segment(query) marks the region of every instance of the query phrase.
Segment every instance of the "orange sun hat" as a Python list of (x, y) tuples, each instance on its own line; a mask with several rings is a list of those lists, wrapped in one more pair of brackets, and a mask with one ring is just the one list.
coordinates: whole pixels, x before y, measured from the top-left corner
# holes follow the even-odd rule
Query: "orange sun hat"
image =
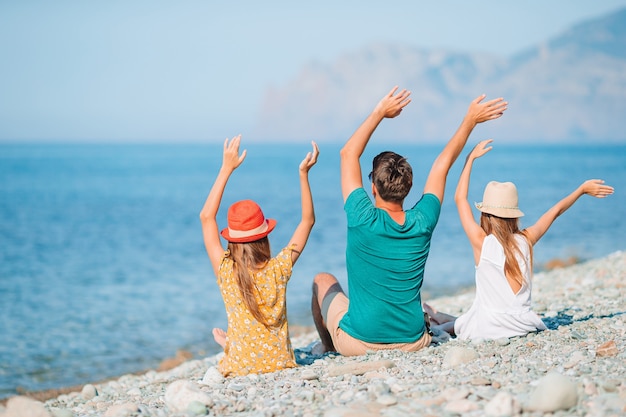
[(265, 237), (273, 230), (277, 222), (273, 219), (266, 219), (259, 205), (251, 200), (243, 200), (235, 203), (230, 206), (227, 217), (229, 226), (221, 231), (221, 235), (230, 242), (241, 243), (246, 243), (255, 241)]

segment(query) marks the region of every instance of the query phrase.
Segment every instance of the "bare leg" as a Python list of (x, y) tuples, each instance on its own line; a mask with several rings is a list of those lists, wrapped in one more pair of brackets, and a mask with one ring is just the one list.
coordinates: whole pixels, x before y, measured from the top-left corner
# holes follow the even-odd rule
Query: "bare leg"
[(227, 335), (225, 331), (223, 329), (217, 328), (213, 328), (212, 332), (215, 342), (219, 344), (222, 348), (223, 349), (225, 348)]
[(454, 326), (455, 320), (453, 320), (444, 323), (440, 325), (436, 325), (432, 327), (433, 330), (437, 330), (437, 329), (445, 332), (452, 336), (457, 336), (455, 335)]
[(442, 325), (450, 322), (454, 323), (457, 317), (444, 313), (440, 312), (436, 310), (426, 303), (423, 303), (423, 309), (428, 315), (430, 319), (431, 325), (432, 326)]
[(335, 289), (338, 287), (339, 291), (342, 291), (340, 286), (335, 277), (330, 274), (325, 273), (321, 273), (316, 275), (313, 282), (311, 307), (314, 323), (323, 345), (325, 352), (336, 352), (331, 336), (323, 319), (321, 308), (323, 300), (326, 295), (331, 288)]

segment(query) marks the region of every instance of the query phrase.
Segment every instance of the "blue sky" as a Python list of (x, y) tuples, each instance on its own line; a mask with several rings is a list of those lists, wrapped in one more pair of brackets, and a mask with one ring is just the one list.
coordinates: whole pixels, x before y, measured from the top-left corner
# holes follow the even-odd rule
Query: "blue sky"
[(558, 34), (572, 25), (626, 7), (626, 0), (568, 0), (508, 2), (498, 1), (458, 1), (424, 2), (399, 0), (394, 2), (344, 1), (288, 2), (222, 1), (43, 1), (0, 1), (0, 141), (116, 141), (214, 141), (248, 131), (255, 121), (263, 92), (270, 86), (282, 86), (309, 62), (330, 62), (344, 52), (354, 50), (372, 42), (396, 42), (431, 49), (440, 48), (471, 52), (479, 51), (508, 56)]

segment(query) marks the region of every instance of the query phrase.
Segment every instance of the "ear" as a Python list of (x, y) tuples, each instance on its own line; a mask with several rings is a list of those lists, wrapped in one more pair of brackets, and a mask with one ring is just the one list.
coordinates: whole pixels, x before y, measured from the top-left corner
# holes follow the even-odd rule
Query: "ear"
[(372, 194), (375, 198), (377, 194), (377, 192), (376, 188), (373, 182), (371, 184)]

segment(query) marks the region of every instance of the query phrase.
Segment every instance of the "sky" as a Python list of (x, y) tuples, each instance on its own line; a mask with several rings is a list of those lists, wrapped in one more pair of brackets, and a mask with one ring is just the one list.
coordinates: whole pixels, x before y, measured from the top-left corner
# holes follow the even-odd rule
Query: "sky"
[(575, 24), (626, 7), (626, 0), (590, 0), (462, 1), (419, 2), (414, 0), (378, 1), (319, 1), (303, 3), (290, 1), (230, 1), (196, 0), (18, 1), (0, 0), (0, 142), (56, 141), (83, 142), (219, 141), (253, 129), (263, 95), (268, 88), (285, 86), (306, 65), (313, 62), (329, 63), (339, 56), (374, 42), (398, 43), (428, 49), (440, 49), (510, 56), (559, 34)]

